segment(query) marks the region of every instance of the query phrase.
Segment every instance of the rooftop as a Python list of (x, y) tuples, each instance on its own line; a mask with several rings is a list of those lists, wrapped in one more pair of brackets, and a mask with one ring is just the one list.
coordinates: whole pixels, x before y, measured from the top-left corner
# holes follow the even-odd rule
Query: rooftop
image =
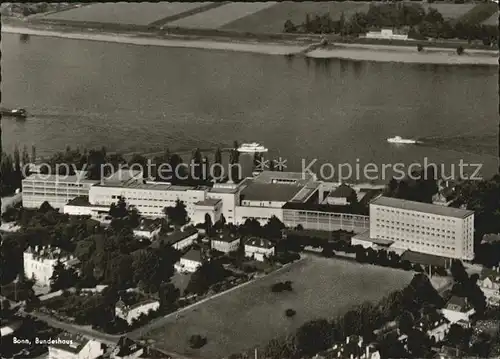
[(139, 225), (133, 230), (138, 231), (143, 231), (152, 232), (161, 227), (161, 223), (159, 221), (145, 218), (142, 218)]
[(85, 179), (87, 174), (83, 173), (76, 175), (71, 175), (67, 176), (63, 175), (53, 175), (34, 173), (22, 180), (25, 181), (39, 181), (46, 182), (69, 183), (86, 183), (91, 184), (96, 183), (99, 181)]
[(282, 181), (300, 181), (305, 180), (307, 182), (315, 178), (311, 174), (307, 173), (299, 172), (291, 172), (269, 171), (264, 171), (257, 175), (254, 180), (261, 183), (274, 183), (275, 180)]
[(63, 261), (74, 261), (78, 259), (72, 257), (71, 253), (66, 252), (57, 247), (51, 247), (50, 245), (46, 246), (38, 246), (38, 245), (33, 248), (30, 245), (24, 253), (28, 254), (32, 254), (34, 259), (60, 259)]
[(361, 206), (357, 206), (349, 205), (345, 206), (341, 205), (334, 205), (311, 203), (288, 202), (281, 208), (286, 209), (294, 210), (311, 211), (327, 213), (349, 214), (358, 215), (363, 215), (362, 208)]
[(429, 265), (441, 267), (445, 267), (446, 263), (446, 258), (444, 257), (433, 255), (407, 250), (401, 255), (401, 260), (406, 260), (410, 262), (425, 265)]
[(213, 199), (209, 198), (204, 200), (196, 202), (195, 205), (202, 206), (207, 206), (212, 207), (222, 201), (219, 199)]
[(126, 302), (120, 299), (116, 304), (116, 306), (120, 308), (125, 310), (129, 310), (153, 303), (158, 302), (157, 300), (151, 299), (145, 299), (130, 303), (131, 302)]
[(142, 178), (142, 171), (129, 169), (119, 169), (119, 170), (108, 176), (103, 179), (105, 182), (118, 184), (121, 183), (125, 183), (131, 180), (143, 179)]
[(89, 200), (88, 196), (78, 196), (69, 201), (67, 204), (68, 205), (80, 207), (90, 207), (103, 208), (107, 208), (107, 206), (98, 205), (92, 204), (89, 202)]
[(202, 263), (202, 257), (201, 252), (200, 250), (190, 249), (182, 258), (184, 259), (193, 261)]
[(470, 308), (466, 298), (462, 297), (454, 296), (452, 296), (446, 305), (446, 309), (461, 312), (465, 312)]
[(62, 332), (57, 339), (62, 343), (55, 343), (50, 345), (50, 346), (58, 349), (76, 354), (80, 353), (80, 352), (85, 346), (89, 341), (89, 340), (79, 335), (74, 335), (66, 332)]
[(198, 233), (198, 229), (190, 227), (192, 228), (187, 228), (183, 231), (178, 230), (170, 234), (166, 237), (162, 238), (162, 242), (165, 244), (173, 245), (174, 244), (185, 239), (186, 238)]
[(278, 202), (286, 202), (292, 200), (302, 188), (302, 187), (294, 185), (285, 184), (269, 183), (262, 183), (254, 182), (247, 186), (242, 192), (242, 200)]
[(123, 336), (119, 339), (119, 340), (115, 349), (114, 354), (115, 355), (121, 357), (129, 356), (143, 348), (139, 345), (134, 341), (127, 337)]
[(253, 237), (246, 241), (245, 245), (262, 248), (269, 249), (274, 247), (274, 244), (270, 241), (269, 240), (264, 238), (259, 238)]
[(195, 186), (187, 186), (173, 185), (169, 183), (161, 182), (145, 182), (133, 180), (124, 183), (112, 182), (105, 182), (97, 184), (95, 186), (113, 188), (117, 187), (121, 188), (140, 189), (144, 190), (167, 191), (182, 191), (195, 190), (198, 188)]
[(473, 214), (473, 211), (449, 207), (405, 200), (381, 196), (371, 202), (371, 204), (376, 205), (406, 210), (414, 211), (442, 216), (458, 218), (465, 218)]
[(378, 238), (371, 238), (370, 235), (370, 230), (366, 231), (354, 236), (353, 239), (356, 239), (371, 242), (378, 245), (384, 246), (388, 246), (392, 245), (395, 241)]
[(332, 191), (328, 194), (328, 197), (339, 198), (347, 198), (356, 193), (352, 188), (345, 184), (341, 184), (341, 185)]
[(232, 234), (219, 234), (221, 235), (211, 238), (211, 240), (216, 241), (220, 241), (230, 243), (236, 241), (240, 239), (239, 237)]

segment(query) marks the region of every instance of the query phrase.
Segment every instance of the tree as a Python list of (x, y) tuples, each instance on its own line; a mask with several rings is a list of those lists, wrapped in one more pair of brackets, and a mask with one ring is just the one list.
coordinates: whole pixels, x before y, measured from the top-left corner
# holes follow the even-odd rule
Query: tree
[(460, 46), (456, 49), (456, 52), (458, 55), (462, 55), (464, 52), (464, 48), (461, 46)]
[(162, 283), (160, 286), (159, 291), (160, 307), (164, 309), (172, 309), (175, 303), (180, 296), (180, 290), (177, 288), (171, 283)]
[(136, 282), (143, 281), (145, 285), (145, 289), (150, 292), (154, 292), (157, 291), (162, 280), (170, 277), (174, 273), (163, 273), (161, 266), (161, 259), (155, 251), (149, 248), (147, 249), (142, 249), (133, 253), (133, 261), (132, 266), (134, 273), (133, 280)]
[(223, 172), (222, 169), (222, 157), (221, 150), (218, 146), (217, 148), (214, 157), (214, 165), (213, 176), (215, 181), (221, 181)]
[(454, 279), (457, 283), (462, 284), (466, 283), (468, 281), (469, 277), (464, 267), (462, 262), (459, 260), (453, 260), (452, 263), (450, 270), (452, 275)]
[(299, 353), (303, 356), (307, 355), (311, 356), (330, 347), (334, 341), (332, 327), (328, 321), (323, 319), (309, 321), (301, 326), (297, 331), (295, 338), (296, 347)]
[(211, 261), (201, 265), (192, 276), (185, 290), (186, 293), (203, 294), (207, 292), (212, 285), (222, 281), (227, 277), (228, 273), (221, 264), (215, 261)]
[(286, 33), (291, 33), (296, 32), (297, 28), (295, 24), (290, 20), (287, 20), (284, 25), (284, 30), (282, 30)]
[(202, 335), (192, 335), (189, 340), (189, 344), (191, 348), (196, 349), (198, 349), (202, 347), (207, 343), (207, 339), (206, 338), (201, 336)]
[(177, 199), (175, 206), (173, 207), (166, 207), (164, 211), (170, 223), (179, 227), (184, 225), (188, 223), (189, 219), (187, 215), (186, 207), (182, 201), (178, 200)]
[(414, 322), (414, 318), (411, 312), (407, 311), (404, 311), (400, 316), (398, 321), (399, 323), (399, 328), (401, 332), (405, 334), (409, 333), (412, 329), (415, 323)]
[(418, 52), (422, 52), (424, 48), (423, 45), (419, 44), (418, 43), (417, 48)]
[(54, 266), (53, 273), (50, 279), (50, 286), (52, 291), (56, 291), (61, 289), (65, 289), (69, 288), (74, 285), (78, 277), (74, 269), (70, 267), (67, 268), (59, 259)]
[(34, 163), (36, 162), (36, 149), (35, 145), (32, 145), (31, 150), (31, 162)]
[(118, 204), (112, 203), (110, 207), (109, 214), (112, 218), (117, 219), (122, 219), (127, 216), (128, 212), (127, 209), (127, 205), (125, 199), (122, 197), (120, 197), (117, 203)]
[(205, 224), (204, 222), (206, 233), (209, 234), (211, 232), (213, 224), (212, 223), (212, 219), (209, 213), (206, 213), (205, 216)]
[(275, 216), (273, 215), (264, 226), (262, 229), (262, 233), (265, 238), (271, 239), (278, 240), (282, 238), (282, 234), (284, 229), (285, 229), (285, 225)]

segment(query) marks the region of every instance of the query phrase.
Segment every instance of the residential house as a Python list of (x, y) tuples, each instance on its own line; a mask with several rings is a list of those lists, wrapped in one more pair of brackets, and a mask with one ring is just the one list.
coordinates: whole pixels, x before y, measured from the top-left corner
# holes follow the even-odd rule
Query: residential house
[(253, 237), (248, 240), (245, 244), (245, 257), (253, 258), (258, 261), (264, 261), (265, 259), (275, 255), (275, 248), (274, 244), (270, 241), (266, 239)]
[(24, 272), (26, 277), (30, 279), (35, 279), (37, 285), (44, 286), (50, 286), (50, 279), (53, 274), (54, 268), (58, 261), (64, 264), (66, 267), (73, 266), (79, 263), (78, 259), (69, 254), (62, 252), (60, 248), (56, 248), (49, 245), (46, 247), (39, 247), (37, 244), (34, 248), (30, 247), (23, 253)]
[(371, 344), (365, 344), (362, 337), (353, 335), (346, 338), (345, 342), (336, 344), (331, 348), (327, 350), (316, 355), (313, 359), (334, 359), (338, 358), (345, 359), (381, 359), (380, 352)]
[(232, 234), (219, 234), (219, 235), (211, 239), (211, 248), (218, 251), (225, 253), (229, 253), (238, 250), (240, 243), (240, 238)]
[(468, 303), (467, 298), (464, 297), (452, 296), (446, 305), (441, 311), (445, 318), (450, 321), (451, 324), (455, 324), (462, 320), (462, 321), (469, 322), (471, 317), (475, 312), (474, 308)]
[(374, 39), (399, 40), (408, 40), (408, 35), (406, 34), (401, 34), (395, 33), (394, 29), (382, 29), (379, 31), (368, 31), (364, 37)]
[(140, 222), (139, 226), (133, 229), (133, 233), (136, 237), (145, 238), (151, 241), (158, 238), (160, 232), (162, 227), (161, 223), (159, 221), (150, 219), (142, 218)]
[(81, 336), (71, 334), (64, 332), (50, 343), (48, 349), (48, 359), (94, 359), (98, 358), (104, 354), (103, 345), (99, 342), (94, 340), (90, 340)]
[(432, 203), (436, 205), (449, 206), (452, 202), (451, 198), (455, 191), (455, 187), (448, 181), (441, 180), (439, 181), (438, 182), (438, 190), (436, 194), (432, 197)]
[(415, 324), (415, 328), (427, 334), (428, 337), (436, 343), (443, 341), (449, 330), (450, 326), (449, 320), (445, 318), (443, 314), (436, 312), (432, 312), (425, 315), (419, 320)]
[(495, 306), (500, 306), (500, 266), (496, 267), (493, 267), (493, 269), (489, 269), (485, 268), (481, 273), (480, 277), (477, 282), (479, 287), (485, 295), (488, 305)]
[(150, 299), (146, 300), (131, 304), (132, 303), (126, 303), (120, 299), (116, 304), (115, 309), (115, 315), (118, 317), (123, 319), (130, 325), (138, 318), (143, 314), (146, 315), (153, 311), (159, 310), (160, 305), (159, 301)]
[(124, 336), (119, 339), (119, 340), (110, 358), (117, 359), (135, 359), (141, 357), (144, 352), (144, 347), (141, 346), (134, 341)]
[(188, 247), (193, 244), (194, 240), (198, 237), (198, 229), (191, 227), (185, 227), (168, 235), (166, 238), (162, 238), (161, 241), (164, 244), (170, 245), (173, 248), (177, 250), (181, 250)]
[(194, 273), (203, 263), (202, 254), (200, 250), (192, 249), (186, 253), (175, 266), (179, 272), (190, 273)]
[(345, 184), (341, 184), (340, 186), (330, 192), (326, 198), (324, 202), (325, 204), (334, 205), (349, 205), (352, 199), (357, 197), (356, 191), (349, 186)]

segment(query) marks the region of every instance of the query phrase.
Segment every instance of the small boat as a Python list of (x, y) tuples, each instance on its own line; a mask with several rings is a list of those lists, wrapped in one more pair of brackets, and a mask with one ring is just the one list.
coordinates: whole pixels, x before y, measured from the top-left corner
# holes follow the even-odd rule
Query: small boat
[(406, 139), (399, 136), (395, 136), (395, 137), (386, 139), (388, 140), (386, 141), (390, 143), (405, 144), (417, 144), (418, 142), (417, 140), (411, 139)]
[(21, 118), (25, 119), (27, 116), (27, 112), (26, 110), (22, 108), (10, 109), (6, 109), (2, 108), (0, 111), (0, 115), (8, 117), (6, 116), (12, 117)]
[(261, 145), (257, 143), (245, 143), (241, 145), (240, 145), (237, 151), (243, 153), (261, 153), (268, 152), (268, 149)]

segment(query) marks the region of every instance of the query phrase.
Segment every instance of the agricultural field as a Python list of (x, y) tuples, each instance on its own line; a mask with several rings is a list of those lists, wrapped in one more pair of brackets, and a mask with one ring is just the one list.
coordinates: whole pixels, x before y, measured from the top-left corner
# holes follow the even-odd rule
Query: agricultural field
[(459, 21), (468, 22), (472, 24), (480, 24), (489, 19), (496, 14), (498, 14), (498, 4), (491, 2), (487, 3), (480, 3), (475, 5), (471, 10), (459, 17)]
[(368, 11), (369, 3), (357, 2), (329, 2), (325, 1), (314, 2), (310, 1), (302, 2), (296, 2), (284, 1), (253, 14), (227, 24), (222, 27), (223, 29), (240, 31), (245, 32), (261, 32), (278, 33), (283, 31), (284, 23), (289, 20), (296, 24), (304, 23), (307, 13), (311, 16), (327, 14), (328, 12), (333, 20), (339, 19), (343, 11), (347, 18), (356, 12)]
[(427, 12), (429, 8), (433, 8), (442, 14), (444, 19), (446, 20), (459, 18), (473, 9), (477, 4), (463, 4), (441, 3), (436, 3), (428, 4), (426, 3), (422, 5)]
[(206, 11), (171, 22), (167, 24), (170, 27), (192, 28), (201, 29), (217, 29), (225, 25), (238, 19), (243, 18), (266, 9), (274, 6), (277, 2), (268, 2), (252, 3), (231, 3)]
[(128, 3), (123, 2), (119, 3), (96, 3), (69, 10), (56, 13), (45, 16), (44, 19), (55, 20), (63, 20), (88, 22), (97, 22), (119, 24), (142, 25), (147, 25), (158, 20), (183, 13), (210, 4), (206, 2), (191, 2), (193, 3), (177, 2), (141, 3)]
[(495, 26), (493, 25), (498, 25), (499, 21), (500, 12), (498, 12), (494, 14), (482, 23), (482, 24), (486, 25), (490, 25)]
[[(292, 333), (306, 321), (318, 318), (333, 318), (345, 312), (354, 305), (369, 301), (378, 301), (392, 291), (403, 288), (411, 281), (412, 273), (388, 268), (360, 264), (354, 262), (316, 257), (308, 257), (279, 272), (272, 274), (187, 310), (177, 316), (174, 315), (166, 319), (167, 323), (145, 335), (144, 339), (162, 349), (196, 357), (211, 359), (226, 357), (230, 354), (266, 344), (270, 339)], [(189, 336), (198, 334), (207, 337), (207, 344), (200, 349), (191, 349), (188, 344)], [(270, 288), (274, 283), (292, 281), (293, 292), (272, 293)], [(287, 318), (283, 313), (289, 308), (294, 309), (297, 314), (292, 318)]]

